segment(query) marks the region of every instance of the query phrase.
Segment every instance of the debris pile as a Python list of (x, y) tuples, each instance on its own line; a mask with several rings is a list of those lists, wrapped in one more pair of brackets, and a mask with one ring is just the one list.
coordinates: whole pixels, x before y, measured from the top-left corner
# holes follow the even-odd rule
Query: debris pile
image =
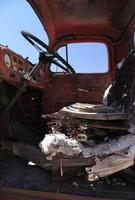
[[(81, 176), (85, 175), (88, 181), (96, 181), (103, 177), (107, 177), (117, 172), (122, 171), (134, 165), (135, 155), (135, 90), (134, 85), (135, 73), (135, 61), (133, 51), (126, 60), (123, 61), (122, 66), (118, 68), (115, 79), (106, 91), (103, 100), (103, 104), (96, 105), (85, 103), (76, 103), (64, 108), (58, 112), (47, 116), (49, 133), (47, 133), (42, 141), (40, 139), (39, 148), (35, 144), (35, 146), (29, 142), (24, 143), (20, 142), (14, 142), (9, 144), (4, 141), (4, 145), (0, 145), (0, 149), (5, 149), (35, 164), (46, 171), (51, 171), (53, 175), (59, 179), (62, 177), (67, 178), (74, 176), (81, 172)], [(76, 182), (74, 182), (74, 187), (76, 187)]]
[[(91, 162), (91, 166), (87, 165), (83, 165), (90, 181), (95, 181), (100, 177), (104, 177), (125, 169), (130, 167), (134, 165), (135, 153), (135, 83), (135, 54), (133, 50), (128, 56), (122, 63), (121, 66), (118, 66), (116, 76), (112, 84), (108, 88), (105, 92), (103, 100), (103, 105), (95, 105), (83, 103), (77, 103), (64, 108), (57, 113), (55, 113), (49, 116), (53, 122), (50, 126), (50, 130), (56, 131), (57, 133), (52, 133), (44, 138), (44, 139), (40, 144), (43, 153), (47, 155), (56, 156), (58, 152), (63, 156), (75, 157), (79, 157), (93, 159), (94, 157), (94, 162)], [(75, 146), (77, 143), (77, 149), (74, 149), (74, 145), (68, 141), (72, 141), (73, 139)], [(48, 138), (52, 138), (48, 141)]]
[(55, 155), (56, 157), (56, 154), (61, 154), (66, 155), (70, 157), (75, 157), (82, 153), (82, 147), (83, 147), (81, 143), (80, 143), (76, 140), (74, 138), (70, 138), (63, 134), (56, 132), (52, 133), (54, 134), (47, 134), (44, 139), (39, 145), (42, 151), (46, 156), (46, 159), (48, 159), (52, 160)]
[[(88, 174), (89, 179), (94, 181), (97, 180), (97, 177), (104, 177), (134, 165), (135, 153), (135, 135), (133, 134), (129, 134), (122, 136), (121, 136), (116, 139), (110, 140), (107, 142), (103, 142), (94, 146), (88, 145), (89, 140), (85, 145), (85, 142), (83, 146), (78, 140), (70, 138), (69, 137), (57, 132), (58, 133), (48, 134), (40, 144), (42, 151), (46, 156), (46, 159), (52, 160), (55, 156), (60, 154), (62, 159), (65, 155), (69, 158), (78, 157), (80, 156), (84, 158), (89, 158), (89, 161), (91, 158), (91, 166), (88, 167), (86, 163), (86, 165)], [(93, 143), (94, 145), (94, 140)]]

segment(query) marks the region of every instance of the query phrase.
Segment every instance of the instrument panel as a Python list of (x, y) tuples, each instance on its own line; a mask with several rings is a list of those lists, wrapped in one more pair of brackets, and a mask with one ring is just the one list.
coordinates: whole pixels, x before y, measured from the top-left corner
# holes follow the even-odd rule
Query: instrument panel
[[(28, 60), (23, 58), (21, 55), (17, 54), (11, 50), (7, 47), (2, 45), (0, 45), (0, 79), (7, 81), (12, 84), (16, 84), (21, 82), (23, 78), (23, 77), (26, 73), (30, 72), (30, 71), (34, 66), (33, 64), (28, 61)], [(28, 85), (31, 87), (42, 88), (43, 88), (43, 70), (41, 69), (34, 78), (35, 79), (30, 80)], [(39, 72), (42, 71), (41, 73)], [(41, 76), (42, 73), (42, 78)]]

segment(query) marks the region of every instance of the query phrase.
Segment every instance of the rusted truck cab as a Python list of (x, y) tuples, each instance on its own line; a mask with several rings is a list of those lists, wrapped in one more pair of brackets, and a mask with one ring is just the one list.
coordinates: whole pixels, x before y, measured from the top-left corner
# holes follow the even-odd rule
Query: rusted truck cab
[[(115, 1), (105, 2), (104, 3), (95, 1), (81, 1), (77, 2), (67, 1), (57, 1), (53, 3), (44, 1), (39, 5), (37, 1), (29, 1), (29, 2), (39, 17), (48, 35), (49, 39), (49, 44), (50, 48), (56, 50), (63, 46), (67, 44), (93, 42), (101, 43), (105, 44), (108, 52), (108, 69), (104, 73), (100, 73), (100, 68), (98, 73), (91, 73), (91, 68), (94, 68), (94, 66), (84, 66), (88, 64), (83, 63), (84, 72), (82, 73), (71, 74), (61, 73), (52, 73), (48, 70), (51, 65), (45, 66), (46, 73), (45, 71), (46, 81), (45, 82), (46, 92), (44, 101), (46, 102), (46, 111), (44, 112), (50, 113), (54, 112), (58, 110), (64, 106), (70, 104), (74, 102), (82, 102), (97, 103), (101, 102), (104, 91), (112, 81), (115, 73), (116, 65), (124, 59), (128, 54), (133, 47), (133, 34), (134, 30), (133, 26), (134, 22), (133, 16), (133, 2), (128, 2), (120, 1), (116, 3)], [(84, 52), (80, 56), (83, 58), (88, 55)], [(85, 74), (85, 68), (88, 67), (90, 72)], [(97, 53), (97, 60), (99, 58), (98, 51)], [(77, 51), (76, 53), (76, 60), (77, 58)], [(80, 88), (81, 90), (77, 90)]]
[[(49, 44), (47, 45), (38, 38), (29, 33), (22, 31), (22, 35), (29, 41), (28, 45), (33, 45), (39, 52), (39, 62), (34, 65), (27, 59), (25, 59), (7, 47), (0, 45), (0, 88), (1, 92), (0, 107), (1, 113), (0, 117), (1, 149), (11, 151), (12, 145), (8, 143), (3, 143), (3, 141), (22, 141), (38, 148), (38, 144), (48, 132), (47, 124), (49, 119), (46, 116), (57, 112), (64, 107), (76, 103), (76, 102), (94, 104), (102, 104), (104, 92), (114, 79), (118, 66), (134, 49), (135, 0), (105, 0), (101, 1), (97, 0), (56, 0), (52, 1), (48, 0), (27, 0), (39, 18), (49, 38)], [(66, 200), (76, 199), (80, 200), (95, 199), (135, 199), (134, 191), (129, 189), (132, 184), (127, 187), (127, 191), (121, 189), (122, 186), (116, 184), (113, 190), (111, 186), (107, 187), (101, 187), (103, 181), (99, 182), (98, 191), (94, 188), (93, 183), (86, 183), (81, 180), (71, 178), (69, 173), (69, 180), (54, 180), (52, 176), (46, 175), (41, 171), (38, 172), (30, 167), (24, 176), (26, 176), (31, 172), (35, 177), (30, 181), (35, 180), (36, 172), (40, 177), (39, 182), (42, 182), (41, 177), (44, 177), (49, 181), (44, 185), (37, 187), (36, 183), (27, 186), (27, 181), (22, 185), (17, 183), (16, 180), (23, 179), (22, 175), (15, 180), (14, 184), (10, 184), (10, 180), (8, 183), (8, 175), (10, 177), (10, 172), (15, 173), (14, 169), (10, 170), (9, 174), (5, 176), (7, 180), (2, 185), (0, 189), (0, 199), (6, 200), (31, 199), (51, 199)], [(92, 70), (95, 67), (85, 63), (85, 56), (89, 61), (89, 51), (87, 47), (88, 44), (94, 44), (104, 46), (106, 53), (107, 61), (105, 70), (98, 69)], [(78, 72), (77, 67), (70, 63), (70, 46), (76, 45), (74, 53), (75, 55), (74, 59), (79, 60), (83, 59), (82, 70)], [(80, 54), (78, 54), (77, 44), (86, 44), (86, 49)], [(102, 59), (98, 54), (93, 57), (95, 64), (97, 60)], [(6, 158), (1, 155), (7, 162), (8, 158), (12, 160), (11, 156)], [(15, 161), (19, 163), (26, 161)], [(18, 169), (20, 164), (16, 164)], [(89, 192), (88, 186), (91, 188)], [(83, 185), (81, 192), (81, 185)], [(87, 73), (85, 70), (87, 67)]]

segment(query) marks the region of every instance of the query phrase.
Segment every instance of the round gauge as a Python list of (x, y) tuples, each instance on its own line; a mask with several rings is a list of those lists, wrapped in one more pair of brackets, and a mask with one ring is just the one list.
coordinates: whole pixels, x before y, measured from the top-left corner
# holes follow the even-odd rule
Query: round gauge
[(12, 66), (12, 62), (10, 57), (6, 52), (4, 59), (4, 61), (7, 67), (10, 68)]

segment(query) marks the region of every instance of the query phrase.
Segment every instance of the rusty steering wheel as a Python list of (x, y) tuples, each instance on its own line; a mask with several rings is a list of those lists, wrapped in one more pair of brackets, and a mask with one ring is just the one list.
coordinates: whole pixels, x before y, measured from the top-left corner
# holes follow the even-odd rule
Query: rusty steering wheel
[[(75, 71), (71, 65), (63, 58), (56, 52), (50, 49), (49, 46), (42, 41), (38, 38), (30, 33), (25, 31), (21, 31), (21, 33), (26, 40), (33, 46), (38, 50), (39, 54), (39, 60), (44, 63), (46, 64), (49, 63), (53, 63), (59, 67), (63, 70), (69, 73), (75, 73)], [(54, 58), (55, 58), (61, 62), (62, 63), (57, 62)]]

